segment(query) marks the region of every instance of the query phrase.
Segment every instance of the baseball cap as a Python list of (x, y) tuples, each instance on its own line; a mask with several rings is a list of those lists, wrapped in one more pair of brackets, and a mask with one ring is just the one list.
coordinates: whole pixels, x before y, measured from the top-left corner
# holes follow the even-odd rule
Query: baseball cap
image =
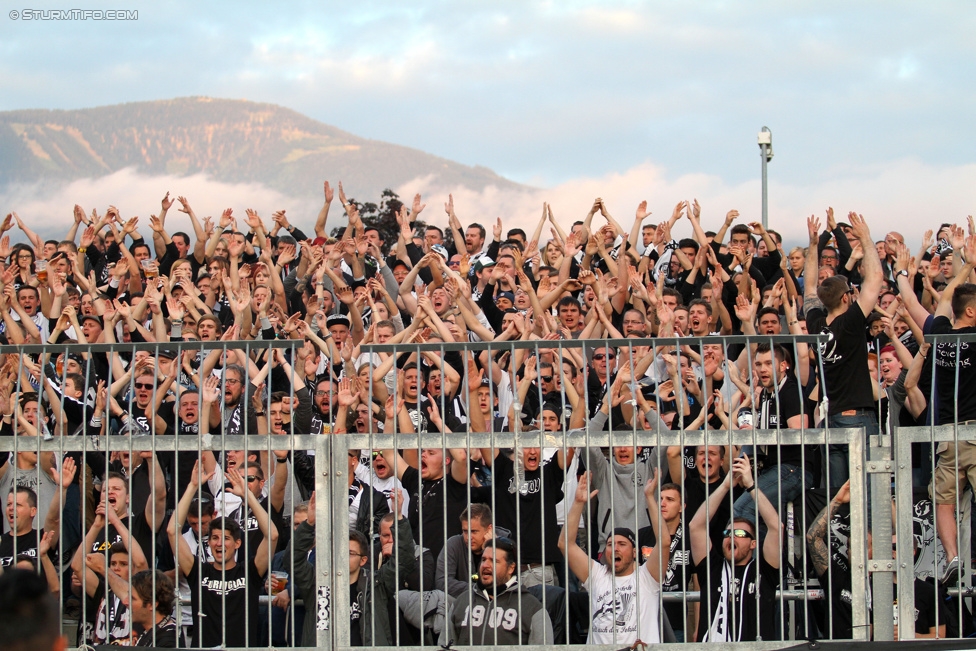
[(351, 323), (349, 319), (346, 315), (340, 314), (331, 314), (327, 319), (327, 327), (334, 325), (344, 325), (347, 327), (351, 327)]
[(635, 533), (630, 528), (624, 527), (617, 527), (613, 529), (613, 536), (622, 536), (628, 539), (635, 548), (637, 547), (637, 539)]

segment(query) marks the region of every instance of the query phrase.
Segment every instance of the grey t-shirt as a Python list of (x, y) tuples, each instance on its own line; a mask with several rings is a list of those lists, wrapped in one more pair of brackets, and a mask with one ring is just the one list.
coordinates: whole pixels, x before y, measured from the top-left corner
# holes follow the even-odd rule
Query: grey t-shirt
[[(16, 469), (11, 462), (4, 476), (0, 480), (0, 495), (6, 505), (7, 496), (15, 485), (29, 488), (37, 494), (38, 512), (32, 524), (33, 529), (41, 529), (46, 518), (49, 507), (53, 501), (57, 486), (50, 476), (45, 473), (38, 467), (31, 469)], [(3, 517), (3, 533), (8, 533), (10, 529), (7, 519)]]

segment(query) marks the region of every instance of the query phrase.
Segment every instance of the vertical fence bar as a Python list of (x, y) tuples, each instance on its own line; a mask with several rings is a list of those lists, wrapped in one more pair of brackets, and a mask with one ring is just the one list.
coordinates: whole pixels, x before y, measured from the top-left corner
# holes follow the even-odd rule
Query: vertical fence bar
[[(863, 428), (848, 428), (849, 448), (850, 491), (852, 496), (850, 514), (850, 534), (848, 546), (852, 579), (852, 639), (864, 641), (869, 639), (870, 625), (867, 608), (867, 567), (866, 546), (867, 520), (864, 509), (860, 508), (865, 494), (865, 443), (866, 433)], [(838, 589), (837, 581), (830, 588)], [(826, 433), (830, 437), (830, 429)]]
[[(913, 549), (914, 533), (913, 519), (914, 515), (914, 505), (912, 477), (912, 462), (911, 458), (912, 438), (908, 431), (903, 436), (896, 425), (891, 439), (894, 453), (895, 474), (895, 487), (896, 533), (899, 551), (896, 570), (898, 574), (897, 598), (899, 622), (913, 622), (915, 618), (914, 574), (914, 555), (908, 552)], [(898, 640), (914, 639), (915, 635), (914, 626), (899, 626)]]
[[(338, 611), (334, 599), (335, 592), (341, 588), (335, 577), (334, 559), (341, 558), (338, 544), (333, 548), (333, 505), (330, 495), (343, 478), (335, 476), (333, 460), (336, 436), (327, 434), (315, 437), (315, 531), (315, 558), (316, 602), (305, 604), (306, 617), (315, 617), (315, 646), (325, 651), (331, 651), (336, 643), (335, 634), (338, 627), (335, 615)], [(304, 646), (312, 646), (311, 640), (303, 640)], [(345, 589), (346, 601), (348, 603), (348, 589)], [(304, 558), (295, 562), (305, 562)], [(340, 517), (340, 521), (349, 519)]]

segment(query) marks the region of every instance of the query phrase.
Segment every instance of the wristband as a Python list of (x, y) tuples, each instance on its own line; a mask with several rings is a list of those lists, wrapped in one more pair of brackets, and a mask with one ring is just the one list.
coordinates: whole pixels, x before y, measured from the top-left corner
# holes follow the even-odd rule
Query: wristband
[(260, 412), (254, 412), (256, 417), (264, 417), (266, 414), (265, 410)]
[(277, 464), (278, 463), (286, 463), (290, 460), (286, 457), (282, 458), (280, 457), (276, 457)]
[(95, 427), (97, 428), (101, 426), (102, 422), (100, 416), (92, 416), (90, 420), (90, 426)]
[(120, 284), (120, 282), (117, 277), (113, 277), (109, 282), (109, 286), (113, 288), (118, 288)]
[(87, 247), (81, 246), (83, 247), (78, 247), (78, 253), (83, 254), (85, 254), (87, 250)]
[(260, 318), (261, 327), (264, 330), (273, 328), (269, 318), (266, 316)]
[(171, 337), (182, 337), (182, 320), (175, 320), (171, 322)]

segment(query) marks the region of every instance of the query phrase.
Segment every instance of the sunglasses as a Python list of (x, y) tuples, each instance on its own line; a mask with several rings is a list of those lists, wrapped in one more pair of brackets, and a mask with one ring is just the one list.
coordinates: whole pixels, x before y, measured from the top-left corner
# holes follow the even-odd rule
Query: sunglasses
[(140, 389), (148, 390), (152, 390), (153, 389), (155, 385), (151, 383), (147, 384), (148, 383), (140, 383), (136, 382), (138, 383), (134, 383), (135, 388)]
[(613, 360), (616, 356), (612, 354), (608, 355), (600, 354), (595, 354), (592, 359), (596, 360), (601, 361), (605, 359)]
[(255, 475), (247, 475), (246, 478), (247, 482), (249, 483), (260, 480), (260, 477), (259, 477)]
[(542, 375), (544, 376), (540, 376), (540, 379), (545, 382), (550, 382), (552, 381), (554, 376), (552, 375), (547, 375), (549, 376)]
[(723, 537), (727, 538), (728, 537), (733, 536), (736, 538), (746, 538), (753, 539), (754, 537), (752, 533), (747, 530), (741, 529), (727, 529), (723, 531)]

